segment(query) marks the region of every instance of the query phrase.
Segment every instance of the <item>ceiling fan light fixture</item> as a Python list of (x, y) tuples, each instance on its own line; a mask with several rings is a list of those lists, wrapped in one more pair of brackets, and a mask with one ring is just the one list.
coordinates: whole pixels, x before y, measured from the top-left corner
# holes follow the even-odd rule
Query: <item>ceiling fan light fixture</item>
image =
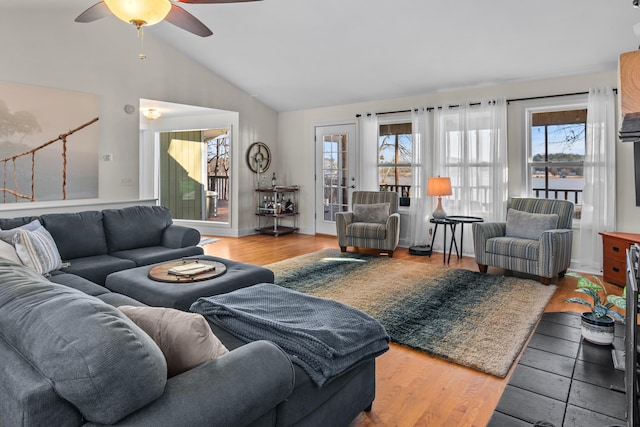
[(109, 9), (116, 17), (125, 22), (135, 24), (138, 28), (143, 25), (151, 26), (165, 19), (171, 9), (172, 6), (169, 0), (103, 0)]

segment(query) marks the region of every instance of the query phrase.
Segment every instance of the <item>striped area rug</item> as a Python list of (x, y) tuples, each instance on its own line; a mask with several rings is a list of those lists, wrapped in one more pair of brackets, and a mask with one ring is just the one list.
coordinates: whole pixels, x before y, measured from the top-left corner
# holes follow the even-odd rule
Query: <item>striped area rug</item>
[(294, 290), (339, 301), (362, 310), (380, 321), (393, 341), (425, 352), (461, 365), (500, 377), (505, 377), (556, 289), (555, 285), (545, 286), (532, 280), (486, 274), (460, 269), (450, 269), (439, 266), (356, 253), (342, 253), (336, 249), (326, 249), (268, 265), (275, 274), (275, 283)]

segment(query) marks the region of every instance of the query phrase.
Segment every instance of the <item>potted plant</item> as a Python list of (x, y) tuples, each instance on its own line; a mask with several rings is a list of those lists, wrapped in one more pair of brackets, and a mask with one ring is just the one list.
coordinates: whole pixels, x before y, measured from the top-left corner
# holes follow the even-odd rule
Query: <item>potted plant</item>
[(595, 283), (587, 278), (575, 273), (568, 273), (565, 275), (575, 277), (578, 279), (576, 292), (579, 292), (588, 295), (592, 301), (588, 301), (578, 297), (569, 298), (564, 302), (571, 303), (578, 303), (588, 307), (592, 310), (581, 314), (581, 329), (583, 338), (595, 344), (606, 345), (612, 344), (614, 339), (614, 332), (615, 320), (624, 321), (624, 317), (620, 314), (611, 308), (618, 307), (624, 309), (624, 296), (609, 295), (605, 301), (606, 290), (600, 279), (595, 276), (598, 283)]

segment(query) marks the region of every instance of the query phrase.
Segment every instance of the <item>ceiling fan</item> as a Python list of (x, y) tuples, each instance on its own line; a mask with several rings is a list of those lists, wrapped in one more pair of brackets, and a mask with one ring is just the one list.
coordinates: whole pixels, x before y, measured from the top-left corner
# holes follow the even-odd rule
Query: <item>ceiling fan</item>
[(164, 20), (185, 30), (202, 37), (207, 37), (213, 34), (210, 29), (194, 16), (174, 3), (201, 4), (234, 3), (262, 0), (177, 0), (173, 1), (167, 0), (103, 0), (87, 9), (76, 18), (74, 22), (88, 23), (113, 14), (124, 22), (134, 24), (139, 31), (144, 26), (154, 25)]

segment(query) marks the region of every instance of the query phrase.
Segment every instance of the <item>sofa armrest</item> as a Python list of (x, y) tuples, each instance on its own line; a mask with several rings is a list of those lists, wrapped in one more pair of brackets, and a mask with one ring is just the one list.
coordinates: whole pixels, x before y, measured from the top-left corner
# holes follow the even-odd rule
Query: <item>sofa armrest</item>
[(387, 245), (386, 247), (395, 249), (399, 242), (400, 220), (400, 213), (393, 213), (388, 217), (386, 222), (387, 234)]
[(238, 348), (221, 357), (168, 380), (164, 394), (150, 404), (135, 412), (114, 425), (138, 426), (187, 425), (191, 427), (226, 426), (232, 427), (247, 425), (267, 413), (291, 394), (295, 382), (293, 366), (288, 356), (276, 345), (267, 341), (255, 341)]
[(486, 246), (487, 240), (497, 237), (503, 237), (506, 233), (506, 222), (497, 222), (479, 223), (472, 223), (472, 227), (474, 246), (474, 252), (477, 263), (483, 265), (489, 265), (486, 256)]
[(198, 245), (201, 237), (200, 232), (195, 228), (171, 224), (163, 230), (161, 245), (170, 248), (181, 248)]
[(570, 265), (571, 259), (573, 230), (568, 229), (555, 229), (544, 231), (541, 235), (540, 239), (539, 260), (539, 270), (538, 275), (542, 277), (553, 277), (558, 273), (567, 270)]

